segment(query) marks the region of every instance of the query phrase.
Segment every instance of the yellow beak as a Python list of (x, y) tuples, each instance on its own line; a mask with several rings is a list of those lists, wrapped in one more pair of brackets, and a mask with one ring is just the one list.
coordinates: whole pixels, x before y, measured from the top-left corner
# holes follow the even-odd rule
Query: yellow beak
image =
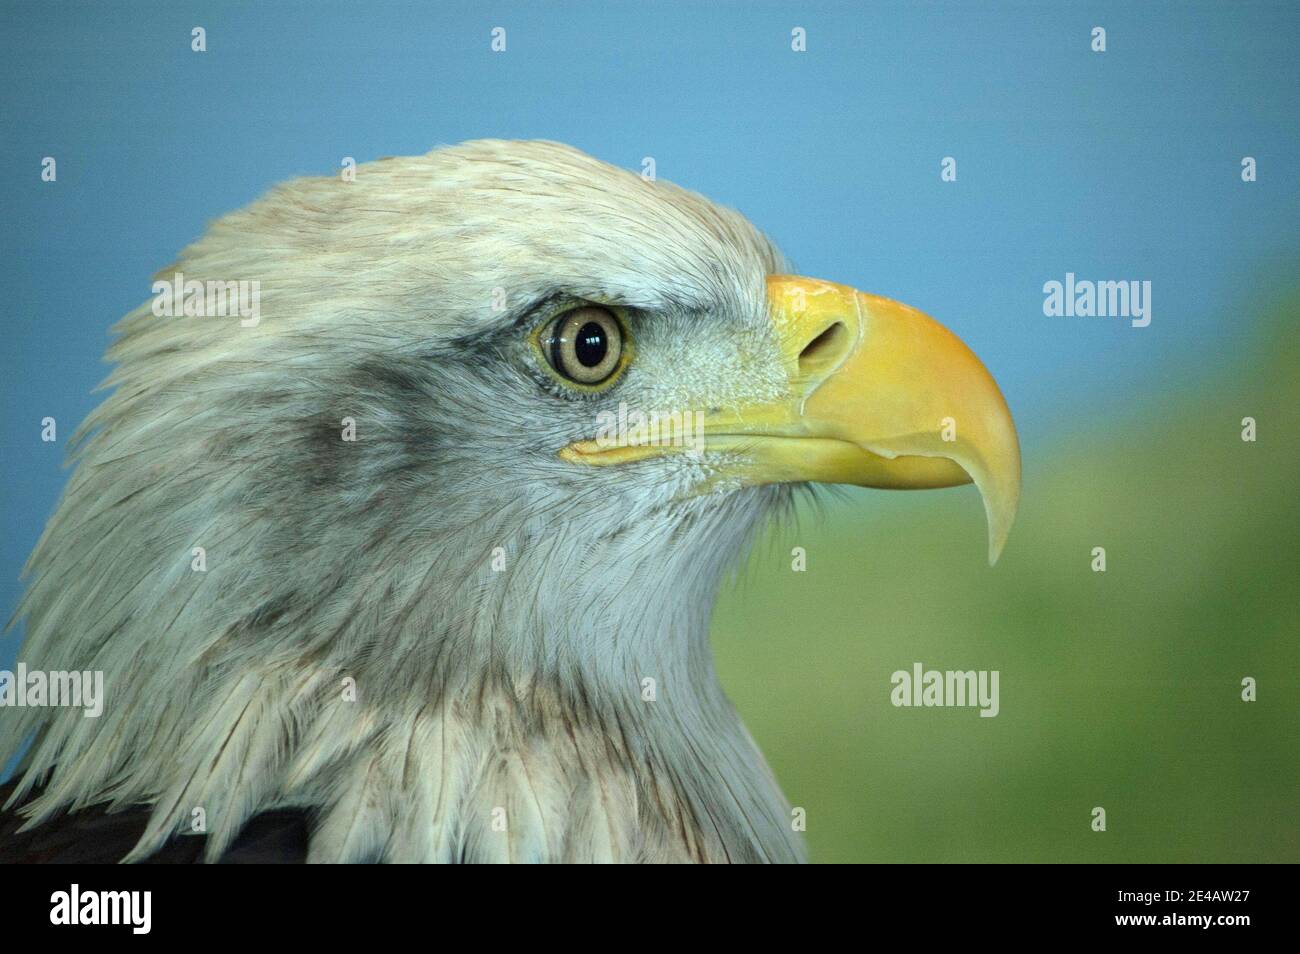
[[(815, 481), (894, 489), (946, 488), (974, 481), (983, 496), (988, 524), (990, 563), (995, 562), (1006, 541), (1019, 499), (1020, 455), (1014, 424), (997, 384), (975, 355), (952, 333), (916, 309), (834, 283), (793, 276), (770, 276), (766, 282), (771, 316), (791, 388), (783, 400), (709, 414), (704, 419), (705, 450), (726, 452), (734, 462), (722, 479), (749, 484)], [(564, 450), (565, 458), (596, 463), (596, 448), (583, 441)], [(645, 456), (644, 450), (622, 459)]]

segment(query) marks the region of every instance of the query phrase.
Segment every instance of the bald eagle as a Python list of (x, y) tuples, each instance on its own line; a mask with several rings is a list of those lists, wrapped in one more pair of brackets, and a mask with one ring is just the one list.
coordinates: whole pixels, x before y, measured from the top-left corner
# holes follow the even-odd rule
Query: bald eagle
[(805, 857), (789, 805), (715, 676), (707, 629), (720, 578), (763, 522), (812, 481), (886, 488), (935, 488), (975, 482), (985, 502), (992, 561), (1003, 546), (1017, 505), (1021, 462), (1012, 419), (994, 378), (955, 336), (915, 309), (835, 283), (793, 276), (779, 251), (741, 215), (686, 190), (612, 167), (562, 144), (489, 140), (360, 165), (353, 176), (294, 179), (216, 223), (157, 279), (256, 290), (256, 320), (206, 312), (195, 294), (172, 316), (147, 301), (116, 325), (107, 397), (71, 440), (75, 470), (27, 566), (22, 661), (28, 670), (103, 672), (103, 714), (47, 706), (1, 709), (0, 753), (29, 748), (9, 789), (0, 852), (10, 860), (147, 860), (795, 862)]

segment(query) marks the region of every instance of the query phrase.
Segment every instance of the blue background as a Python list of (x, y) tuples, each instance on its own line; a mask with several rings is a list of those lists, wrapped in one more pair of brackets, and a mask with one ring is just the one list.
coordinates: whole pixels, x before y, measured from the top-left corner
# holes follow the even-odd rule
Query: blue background
[[(560, 139), (630, 169), (652, 155), (659, 175), (741, 210), (781, 245), (802, 273), (833, 279), (916, 305), (955, 329), (986, 361), (1002, 385), (1020, 426), (1028, 469), (1038, 448), (1170, 389), (1191, 387), (1198, 373), (1243, 346), (1254, 316), (1239, 309), (1256, 285), (1294, 274), (1300, 206), (1296, 184), (1299, 7), (1291, 3), (1173, 4), (1001, 4), (529, 3), (510, 4), (256, 3), (11, 4), (0, 15), (0, 293), (3, 303), (1, 610), (17, 605), (21, 566), (58, 499), (65, 440), (94, 404), (108, 325), (150, 296), (150, 278), (211, 221), (295, 174), (335, 174), (344, 155), (360, 162), (480, 137)], [(1152, 325), (1136, 330), (1126, 320), (1045, 318), (1042, 285), (1073, 270), (1081, 278), (1150, 280), (1154, 285)], [(21, 633), (0, 640), (0, 668), (12, 667)], [(40, 419), (58, 419), (59, 443), (40, 442)], [(1241, 182), (1240, 159), (1258, 159), (1259, 182)], [(57, 157), (58, 182), (40, 181), (42, 156)], [(940, 181), (941, 157), (958, 159), (958, 182)], [(1107, 28), (1108, 52), (1090, 51), (1092, 26)], [(207, 28), (207, 53), (190, 51), (190, 29)], [(807, 29), (807, 53), (790, 51), (791, 27)], [(490, 51), (492, 27), (507, 28), (507, 52)]]

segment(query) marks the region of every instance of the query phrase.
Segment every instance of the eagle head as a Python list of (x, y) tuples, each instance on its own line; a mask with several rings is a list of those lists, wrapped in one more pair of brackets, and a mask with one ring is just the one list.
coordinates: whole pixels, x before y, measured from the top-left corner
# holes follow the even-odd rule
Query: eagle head
[[(715, 677), (706, 630), (719, 579), (764, 520), (812, 481), (916, 489), (975, 482), (985, 501), (992, 559), (1004, 543), (1018, 499), (1019, 452), (1010, 414), (992, 377), (958, 338), (913, 308), (829, 282), (793, 277), (779, 251), (740, 214), (662, 181), (650, 181), (553, 142), (481, 141), (357, 166), (354, 177), (296, 179), (218, 222), (156, 278), (192, 307), (164, 316), (148, 301), (117, 325), (108, 395), (73, 438), (76, 469), (28, 565), (23, 660), (30, 667), (103, 671), (107, 700), (97, 720), (69, 710), (27, 709), (5, 720), (1, 741), (12, 751), (33, 737), (14, 798), (35, 826), (68, 809), (146, 807), (149, 823), (130, 858), (144, 858), (203, 816), (207, 857), (218, 859), (256, 813), (283, 807), (309, 812), (311, 860), (460, 860), (789, 861), (803, 857), (784, 798)], [(213, 283), (255, 292), (256, 313), (209, 314)]]

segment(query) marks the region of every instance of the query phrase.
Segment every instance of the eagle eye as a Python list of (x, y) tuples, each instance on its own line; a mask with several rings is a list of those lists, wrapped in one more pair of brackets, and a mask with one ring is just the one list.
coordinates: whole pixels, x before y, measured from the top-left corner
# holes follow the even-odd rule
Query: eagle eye
[(539, 343), (550, 367), (565, 381), (589, 388), (610, 383), (624, 365), (624, 331), (617, 317), (607, 309), (594, 306), (583, 306), (559, 315), (549, 323)]

